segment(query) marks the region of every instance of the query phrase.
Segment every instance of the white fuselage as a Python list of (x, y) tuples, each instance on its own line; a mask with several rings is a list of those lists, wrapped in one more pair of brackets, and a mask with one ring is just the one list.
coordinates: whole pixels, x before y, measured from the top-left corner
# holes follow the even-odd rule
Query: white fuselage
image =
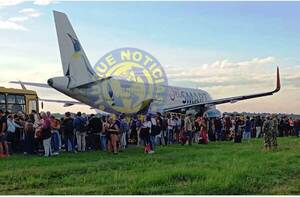
[(57, 90), (77, 100), (94, 108), (110, 113), (120, 113), (133, 114), (138, 112), (143, 101), (149, 99), (154, 99), (154, 100), (145, 112), (154, 112), (158, 111), (162, 112), (166, 109), (181, 106), (206, 102), (212, 99), (210, 95), (206, 91), (199, 89), (186, 88), (170, 86), (162, 86), (150, 84), (143, 84), (131, 81), (128, 81), (120, 79), (111, 78), (93, 81), (90, 83), (74, 88), (67, 88), (68, 81), (68, 77), (56, 77), (48, 80), (48, 84)]

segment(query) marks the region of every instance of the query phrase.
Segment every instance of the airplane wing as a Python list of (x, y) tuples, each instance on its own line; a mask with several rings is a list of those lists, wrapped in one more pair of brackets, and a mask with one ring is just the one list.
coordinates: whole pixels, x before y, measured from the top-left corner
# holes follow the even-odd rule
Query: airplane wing
[(267, 92), (254, 94), (248, 95), (239, 96), (224, 98), (220, 99), (212, 100), (205, 102), (193, 104), (178, 106), (165, 109), (163, 110), (166, 111), (172, 111), (182, 109), (186, 109), (199, 106), (203, 106), (207, 107), (221, 104), (228, 103), (234, 103), (243, 100), (261, 97), (273, 95), (273, 94), (278, 92), (281, 88), (280, 79), (279, 69), (277, 66), (277, 81), (275, 90)]

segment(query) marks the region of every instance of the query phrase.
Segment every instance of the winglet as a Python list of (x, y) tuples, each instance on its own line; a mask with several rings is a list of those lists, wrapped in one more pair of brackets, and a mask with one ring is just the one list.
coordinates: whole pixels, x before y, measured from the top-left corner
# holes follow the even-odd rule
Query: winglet
[(280, 75), (279, 71), (279, 67), (277, 67), (277, 79), (276, 88), (273, 92), (273, 93), (278, 92), (281, 88)]

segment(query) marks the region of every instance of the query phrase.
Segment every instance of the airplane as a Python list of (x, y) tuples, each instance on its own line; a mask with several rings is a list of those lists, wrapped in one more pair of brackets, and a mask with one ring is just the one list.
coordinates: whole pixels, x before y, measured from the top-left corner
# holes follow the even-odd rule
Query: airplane
[[(277, 67), (276, 86), (274, 90), (261, 93), (237, 96), (219, 99), (212, 99), (211, 95), (204, 90), (198, 89), (169, 86), (169, 85), (162, 87), (165, 91), (164, 102), (150, 95), (135, 103), (129, 102), (123, 102), (131, 99), (124, 92), (129, 91), (138, 94), (146, 87), (151, 88), (152, 84), (144, 84), (133, 81), (129, 81), (112, 76), (99, 78), (92, 67), (78, 39), (66, 14), (57, 11), (53, 11), (61, 58), (64, 76), (55, 77), (48, 79), (47, 84), (27, 82), (22, 82), (23, 85), (28, 85), (40, 87), (51, 87), (77, 101), (66, 101), (46, 99), (41, 99), (42, 101), (64, 103), (64, 106), (69, 106), (77, 104), (85, 104), (93, 108), (101, 110), (110, 113), (121, 114), (119, 113), (132, 114), (145, 114), (151, 112), (177, 112), (182, 113), (191, 110), (204, 114), (206, 112), (216, 110), (216, 105), (228, 103), (235, 103), (242, 100), (250, 99), (272, 95), (280, 91), (281, 87), (280, 80), (279, 67)], [(160, 107), (153, 109), (155, 103), (161, 103)], [(20, 81), (12, 81), (11, 83), (20, 83)], [(127, 89), (121, 87), (136, 87)]]

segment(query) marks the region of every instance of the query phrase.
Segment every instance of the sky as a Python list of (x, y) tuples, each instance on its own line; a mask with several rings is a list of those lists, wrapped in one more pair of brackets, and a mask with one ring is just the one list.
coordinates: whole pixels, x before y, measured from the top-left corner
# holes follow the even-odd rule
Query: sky
[[(0, 65), (1, 71), (0, 86), (11, 87), (20, 87), (7, 82), (14, 80), (37, 82), (46, 82), (48, 78), (63, 75), (52, 10), (65, 12), (68, 16), (92, 65), (106, 53), (117, 48), (128, 47), (138, 48), (148, 52), (158, 59), (166, 71), (170, 85), (203, 89), (207, 91), (216, 99), (225, 97), (256, 93), (273, 90), (275, 86), (276, 66), (280, 67), (282, 87), (280, 92), (272, 96), (243, 101), (233, 104), (225, 104), (217, 106), (222, 112), (263, 112), (300, 113), (300, 27), (299, 23), (300, 13), (300, 2), (102, 2), (37, 0), (33, 1), (15, 0), (0, 0)], [(49, 110), (57, 112), (74, 111), (80, 111), (93, 112), (86, 106), (74, 106), (65, 108), (60, 104), (44, 103), (44, 110)], [(38, 92), (39, 97), (51, 99), (70, 99), (54, 90), (30, 87)]]

